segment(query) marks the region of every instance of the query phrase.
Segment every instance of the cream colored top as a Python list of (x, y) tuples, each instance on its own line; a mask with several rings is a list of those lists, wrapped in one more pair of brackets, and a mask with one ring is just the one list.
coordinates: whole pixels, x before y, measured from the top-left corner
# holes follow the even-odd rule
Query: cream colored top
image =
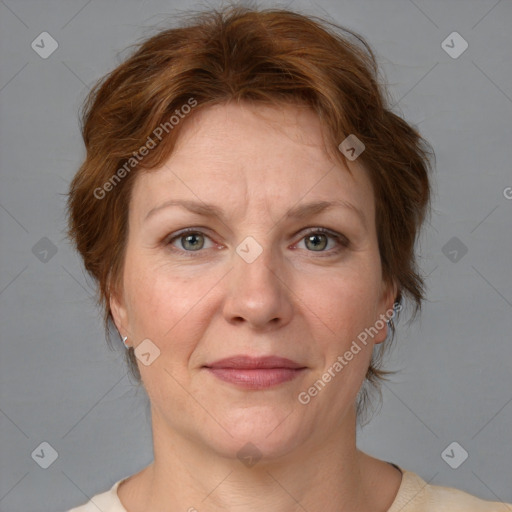
[[(485, 501), (460, 490), (440, 486), (428, 485), (418, 474), (401, 469), (403, 474), (402, 481), (394, 501), (388, 512), (512, 512), (512, 504)], [(124, 480), (120, 480), (113, 485), (111, 489), (103, 493), (95, 495), (87, 504), (74, 508), (67, 512), (123, 512), (127, 512), (121, 503), (117, 494), (117, 487)]]

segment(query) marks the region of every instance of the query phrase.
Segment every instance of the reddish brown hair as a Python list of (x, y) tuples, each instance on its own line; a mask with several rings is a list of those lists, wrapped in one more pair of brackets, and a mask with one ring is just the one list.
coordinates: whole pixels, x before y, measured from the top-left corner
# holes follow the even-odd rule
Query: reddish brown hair
[[(414, 246), (431, 201), (429, 178), (431, 147), (417, 131), (391, 110), (387, 103), (387, 91), (380, 84), (379, 73), (374, 53), (361, 36), (332, 22), (282, 9), (263, 9), (231, 6), (224, 9), (195, 13), (186, 17), (179, 27), (161, 31), (141, 44), (132, 55), (97, 84), (89, 95), (82, 111), (82, 132), (87, 152), (86, 157), (71, 184), (68, 202), (70, 236), (83, 258), (86, 269), (99, 284), (99, 300), (104, 309), (107, 335), (112, 321), (109, 305), (111, 289), (120, 289), (127, 230), (128, 210), (133, 181), (138, 169), (153, 169), (170, 157), (182, 123), (170, 128), (169, 119), (193, 99), (195, 110), (230, 101), (250, 101), (276, 105), (284, 102), (311, 107), (319, 117), (327, 135), (326, 146), (334, 158), (344, 162), (345, 157), (336, 147), (351, 133), (365, 144), (365, 151), (358, 157), (370, 174), (376, 201), (376, 225), (384, 279), (398, 286), (397, 302), (406, 297), (412, 301), (414, 316), (421, 307), (424, 294), (424, 283), (416, 265)], [(132, 160), (163, 123), (168, 123), (165, 136), (140, 162)], [(366, 382), (375, 385), (390, 372), (380, 369), (380, 350), (368, 370)], [(140, 380), (132, 348), (127, 352), (133, 375)], [(369, 395), (365, 388), (358, 401), (358, 411), (362, 411)], [(384, 345), (393, 339), (395, 328), (391, 323), (391, 335)]]

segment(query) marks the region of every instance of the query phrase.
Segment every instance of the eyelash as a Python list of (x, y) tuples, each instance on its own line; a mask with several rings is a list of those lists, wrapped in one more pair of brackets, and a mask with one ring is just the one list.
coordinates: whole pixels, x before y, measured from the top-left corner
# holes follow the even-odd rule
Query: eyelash
[[(306, 237), (318, 234), (323, 234), (335, 240), (338, 245), (338, 248), (327, 251), (307, 251), (313, 253), (318, 252), (321, 258), (339, 254), (340, 252), (349, 247), (350, 243), (348, 239), (343, 235), (339, 234), (325, 228), (317, 227), (304, 234), (299, 241), (303, 241)], [(164, 241), (165, 245), (169, 247), (172, 252), (177, 252), (181, 254), (187, 254), (194, 258), (194, 253), (200, 253), (205, 251), (202, 249), (195, 251), (187, 251), (183, 249), (178, 249), (172, 246), (173, 242), (189, 234), (200, 234), (212, 240), (205, 232), (198, 228), (188, 228), (168, 238)]]

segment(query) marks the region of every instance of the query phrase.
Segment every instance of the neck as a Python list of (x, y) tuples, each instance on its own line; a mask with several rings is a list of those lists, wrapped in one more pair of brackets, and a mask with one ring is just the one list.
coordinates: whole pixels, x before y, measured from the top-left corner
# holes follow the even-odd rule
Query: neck
[[(120, 499), (125, 504), (130, 503), (129, 512), (141, 510), (157, 510), (164, 512), (180, 510), (192, 512), (212, 511), (248, 512), (264, 510), (270, 512), (301, 512), (320, 509), (325, 512), (372, 511), (386, 511), (391, 504), (397, 491), (397, 473), (391, 466), (370, 457), (358, 450), (355, 443), (356, 435), (355, 413), (346, 419), (329, 439), (320, 439), (311, 436), (311, 440), (283, 456), (270, 459), (263, 458), (249, 468), (236, 458), (230, 458), (215, 451), (209, 446), (168, 428), (163, 420), (153, 410), (153, 425), (154, 461), (138, 475), (137, 483), (132, 486), (130, 491), (119, 492)], [(390, 476), (394, 473), (395, 490), (381, 482), (391, 483)]]

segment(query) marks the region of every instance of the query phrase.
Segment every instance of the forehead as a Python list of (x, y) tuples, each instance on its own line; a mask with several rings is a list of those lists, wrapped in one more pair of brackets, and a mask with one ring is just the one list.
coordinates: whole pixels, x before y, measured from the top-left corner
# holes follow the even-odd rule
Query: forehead
[(137, 175), (132, 198), (132, 207), (139, 217), (146, 214), (159, 203), (174, 199), (191, 199), (242, 208), (249, 206), (270, 208), (278, 215), (281, 206), (284, 210), (299, 202), (343, 200), (354, 203), (371, 218), (374, 210), (372, 187), (365, 169), (356, 162), (350, 162), (350, 171), (338, 161), (333, 161), (326, 150), (320, 120), (310, 108), (286, 104), (276, 107), (253, 103), (228, 103), (205, 108), (185, 119), (172, 154), (162, 166)]

